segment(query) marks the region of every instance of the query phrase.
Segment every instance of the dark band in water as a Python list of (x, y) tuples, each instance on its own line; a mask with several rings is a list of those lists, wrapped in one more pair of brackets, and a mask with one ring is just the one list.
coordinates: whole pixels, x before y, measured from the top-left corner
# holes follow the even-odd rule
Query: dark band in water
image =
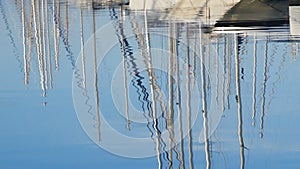
[(300, 6), (300, 0), (289, 0), (289, 6)]
[(256, 20), (258, 21), (253, 20), (249, 21), (240, 21), (242, 20), (236, 21), (216, 21), (218, 22), (214, 25), (217, 27), (241, 27), (258, 26), (281, 26), (289, 24), (289, 20), (285, 19), (281, 19), (283, 20), (278, 20), (262, 21)]

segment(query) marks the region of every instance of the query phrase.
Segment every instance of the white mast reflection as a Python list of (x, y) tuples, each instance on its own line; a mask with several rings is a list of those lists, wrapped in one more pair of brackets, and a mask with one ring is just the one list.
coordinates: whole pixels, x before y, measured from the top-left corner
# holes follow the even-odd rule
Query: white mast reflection
[(187, 80), (186, 83), (186, 90), (187, 102), (187, 106), (188, 124), (188, 143), (189, 161), (189, 168), (192, 169), (194, 168), (193, 161), (193, 157), (192, 140), (192, 134), (191, 117), (191, 104), (190, 87), (190, 52), (189, 48), (190, 46), (188, 36), (189, 30), (187, 24), (186, 26), (186, 36), (187, 40), (186, 57), (187, 70), (186, 75)]
[(44, 6), (45, 1), (43, 0), (41, 0), (41, 21), (42, 19), (41, 26), (42, 38), (42, 42), (43, 50), (42, 48), (43, 58), (44, 69), (43, 71), (45, 75), (45, 87), (48, 88), (48, 75), (47, 66), (46, 45), (45, 24), (45, 14), (44, 9), (45, 11), (45, 4)]
[[(225, 88), (226, 72), (226, 49), (224, 44), (223, 49), (223, 68), (222, 72), (223, 70), (223, 76), (225, 76), (221, 79), (223, 79), (222, 82), (222, 112), (226, 111), (225, 110)], [(226, 40), (224, 35), (223, 37), (223, 41), (224, 39), (223, 43), (226, 44)]]
[[(172, 75), (174, 74), (174, 57), (176, 57), (176, 39), (174, 35), (175, 35), (175, 27), (174, 23), (170, 23), (170, 29), (169, 34), (170, 32), (169, 45), (169, 49), (170, 53), (169, 57), (168, 83), (168, 94), (169, 98), (168, 99), (168, 112), (167, 125), (167, 129), (169, 133), (170, 137), (169, 148), (169, 153), (170, 155), (169, 160), (172, 162), (173, 158), (172, 145), (173, 147), (174, 129), (173, 130), (174, 125), (173, 122), (174, 118), (174, 107), (173, 103), (174, 99), (173, 94), (173, 85), (174, 83)], [(169, 164), (169, 169), (171, 169), (173, 168), (172, 163), (170, 163)]]
[(252, 126), (255, 126), (256, 108), (256, 73), (257, 67), (256, 69), (257, 63), (257, 44), (256, 35), (254, 35), (253, 44), (254, 42), (253, 56), (253, 60), (254, 58), (253, 63), (253, 86), (252, 101), (253, 99), (252, 106)]
[(194, 41), (193, 44), (194, 42), (193, 46), (194, 44), (193, 49), (193, 55), (191, 63), (192, 63), (190, 68), (193, 70), (191, 72), (192, 86), (191, 85), (192, 89), (194, 88), (196, 79), (196, 63), (197, 51), (196, 53), (197, 47), (197, 35), (194, 31), (193, 35), (194, 33), (193, 39), (194, 37)]
[(36, 4), (34, 0), (32, 0), (31, 3), (32, 8), (33, 10), (33, 14), (34, 26), (35, 32), (36, 46), (38, 57), (39, 68), (40, 76), (40, 82), (43, 93), (42, 92), (43, 97), (46, 96), (45, 80), (44, 73), (44, 68), (42, 52), (41, 46), (40, 33), (40, 24), (37, 23), (40, 23), (39, 16), (35, 16), (39, 13), (35, 10), (40, 8), (36, 7), (36, 5), (39, 3), (37, 2)]
[(27, 57), (26, 40), (26, 33), (25, 26), (26, 28), (25, 18), (26, 14), (25, 13), (25, 7), (24, 0), (21, 1), (22, 5), (21, 3), (22, 13), (22, 33), (23, 37), (22, 35), (23, 45), (23, 52), (24, 68), (24, 78), (25, 76), (24, 81), (25, 85), (28, 85), (29, 81), (28, 75), (29, 77), (28, 62)]
[(264, 53), (264, 63), (263, 78), (262, 95), (261, 94), (262, 99), (261, 108), (260, 127), (260, 138), (263, 138), (264, 121), (265, 111), (265, 95), (266, 91), (267, 75), (267, 61), (268, 57), (267, 59), (268, 51), (268, 39), (266, 39)]
[(204, 66), (205, 64), (204, 59), (202, 35), (202, 28), (201, 30), (202, 25), (200, 24), (199, 23), (200, 31), (199, 29), (200, 41), (200, 62), (201, 80), (201, 86), (202, 95), (201, 93), (202, 106), (203, 124), (205, 149), (206, 165), (206, 169), (210, 169), (211, 167), (210, 152), (209, 148), (208, 127), (207, 110), (206, 93), (206, 89), (205, 70)]
[[(60, 15), (60, 0), (57, 1), (59, 2), (55, 2), (55, 0), (53, 0), (53, 24), (54, 40), (54, 46), (55, 62), (55, 69), (58, 70), (59, 68), (59, 39), (60, 41), (59, 36), (59, 29), (58, 27)], [(56, 22), (57, 19), (57, 24)]]
[(240, 74), (239, 72), (240, 68), (239, 63), (240, 65), (238, 46), (238, 35), (236, 34), (234, 35), (235, 47), (235, 65), (236, 65), (235, 69), (236, 77), (235, 76), (236, 82), (236, 99), (238, 107), (238, 133), (240, 149), (240, 169), (244, 169), (245, 160), (244, 153), (244, 149), (243, 132), (243, 128), (242, 111), (242, 103), (241, 99), (240, 82)]
[(33, 10), (34, 9), (30, 8), (30, 15), (28, 27), (29, 29), (27, 37), (28, 49), (27, 64), (25, 64), (29, 67), (27, 68), (27, 72), (28, 84), (29, 82), (29, 76), (31, 68), (31, 62), (32, 46), (32, 42), (31, 38), (33, 37), (32, 30), (32, 22), (33, 14)]
[(82, 69), (83, 73), (82, 71), (83, 81), (82, 79), (83, 88), (86, 89), (86, 77), (85, 62), (85, 58), (84, 43), (84, 33), (83, 18), (82, 9), (80, 6), (80, 33), (81, 49), (81, 55)]
[(161, 169), (162, 167), (162, 162), (160, 154), (161, 150), (160, 149), (160, 133), (158, 127), (158, 122), (156, 110), (156, 106), (154, 88), (154, 77), (153, 75), (151, 63), (152, 63), (151, 58), (149, 42), (148, 24), (147, 19), (147, 12), (148, 11), (144, 10), (144, 18), (145, 30), (146, 48), (146, 55), (148, 60), (147, 63), (148, 63), (147, 67), (149, 75), (151, 92), (152, 106), (152, 110), (153, 122), (154, 122), (153, 126), (155, 131), (156, 145), (156, 150), (157, 154), (156, 154), (158, 162), (158, 168)]
[(46, 5), (45, 8), (45, 19), (47, 23), (45, 25), (46, 36), (47, 50), (47, 59), (48, 63), (47, 67), (48, 65), (49, 77), (49, 87), (52, 88), (53, 88), (52, 75), (52, 66), (51, 55), (50, 42), (49, 25), (48, 15), (49, 15), (48, 11), (48, 7), (47, 0), (43, 0)]
[[(216, 40), (216, 52), (215, 50), (216, 54), (215, 57), (215, 61), (216, 77), (216, 90), (215, 88), (216, 92), (216, 99), (215, 97), (216, 104), (219, 104), (219, 42), (217, 38)], [(210, 44), (211, 46), (211, 43)], [(210, 58), (210, 55), (209, 56)]]
[(229, 99), (231, 92), (230, 93), (231, 83), (231, 43), (230, 36), (227, 36), (228, 39), (226, 45), (228, 50), (227, 54), (228, 52), (227, 56), (228, 54), (228, 69), (227, 67), (228, 73), (227, 88), (227, 109), (230, 109), (230, 99)]

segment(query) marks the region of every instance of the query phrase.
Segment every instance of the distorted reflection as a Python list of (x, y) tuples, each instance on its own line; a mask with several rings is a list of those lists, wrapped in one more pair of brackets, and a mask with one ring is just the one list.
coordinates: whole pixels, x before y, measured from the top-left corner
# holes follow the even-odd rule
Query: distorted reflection
[[(300, 2), (295, 0), (290, 1), (254, 0), (250, 2), (242, 0), (205, 1), (193, 0), (175, 0), (171, 1), (153, 0), (52, 0), (16, 0), (13, 4), (6, 0), (0, 2), (0, 10), (10, 42), (23, 73), (25, 86), (30, 86), (34, 81), (38, 81), (42, 96), (47, 100), (47, 93), (55, 90), (55, 79), (60, 72), (60, 67), (70, 66), (73, 71), (73, 92), (81, 93), (78, 100), (74, 99), (76, 112), (83, 128), (95, 143), (103, 146), (110, 142), (117, 146), (106, 149), (111, 151), (123, 146), (128, 151), (123, 154), (131, 157), (131, 145), (124, 143), (118, 145), (118, 140), (108, 136), (106, 123), (126, 137), (151, 138), (149, 146), (155, 152), (156, 162), (151, 168), (193, 168), (250, 168), (254, 166), (247, 161), (254, 157), (249, 153), (253, 148), (257, 154), (260, 147), (252, 144), (267, 144), (263, 141), (266, 135), (270, 134), (266, 121), (271, 120), (273, 103), (281, 87), (283, 69), (287, 69), (288, 61), (292, 60), (294, 65), (298, 60), (300, 45)], [(13, 36), (15, 31), (22, 36), (22, 50), (18, 49), (18, 37)], [(9, 17), (15, 9), (22, 12), (13, 13), (14, 24)], [(13, 24), (21, 25), (21, 31), (15, 29)], [(103, 46), (111, 43), (109, 50)], [(23, 59), (19, 58), (19, 53), (23, 53)]]

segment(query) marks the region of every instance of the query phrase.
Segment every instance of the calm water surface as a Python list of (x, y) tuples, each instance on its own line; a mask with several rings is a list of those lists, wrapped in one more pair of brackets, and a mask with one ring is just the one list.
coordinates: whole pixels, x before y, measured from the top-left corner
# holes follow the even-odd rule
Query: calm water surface
[(129, 3), (121, 1), (61, 1), (0, 0), (0, 49), (1, 53), (0, 72), (0, 168), (30, 169), (35, 168), (143, 168), (147, 169), (160, 168), (218, 169), (223, 168), (250, 168), (295, 169), (300, 167), (300, 122), (299, 58), (300, 46), (300, 21), (297, 1), (286, 2), (282, 1), (252, 1), (247, 9), (244, 1), (225, 1), (221, 5), (217, 0), (209, 3), (196, 2), (192, 5), (185, 1), (168, 4), (164, 1), (153, 5), (134, 0)]

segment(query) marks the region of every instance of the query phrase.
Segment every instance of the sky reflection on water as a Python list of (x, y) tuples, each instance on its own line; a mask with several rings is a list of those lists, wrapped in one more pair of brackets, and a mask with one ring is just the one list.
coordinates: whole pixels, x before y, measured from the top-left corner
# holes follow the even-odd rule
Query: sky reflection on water
[[(173, 4), (171, 8), (164, 10), (166, 4), (157, 4), (146, 11), (140, 9), (143, 4), (137, 1), (120, 5), (119, 1), (111, 4), (71, 1), (0, 1), (0, 38), (0, 49), (2, 53), (0, 69), (1, 80), (0, 87), (0, 132), (0, 168), (196, 168), (298, 168), (300, 156), (298, 112), (300, 96), (298, 73), (299, 69), (299, 28), (298, 5), (294, 0), (289, 4), (282, 1), (251, 1), (253, 6), (258, 5), (270, 14), (255, 20), (256, 14), (248, 15), (245, 9), (245, 1), (233, 1), (223, 6), (214, 1), (203, 6), (202, 1), (193, 4), (193, 8), (186, 2)], [(201, 11), (194, 10), (201, 6)]]

